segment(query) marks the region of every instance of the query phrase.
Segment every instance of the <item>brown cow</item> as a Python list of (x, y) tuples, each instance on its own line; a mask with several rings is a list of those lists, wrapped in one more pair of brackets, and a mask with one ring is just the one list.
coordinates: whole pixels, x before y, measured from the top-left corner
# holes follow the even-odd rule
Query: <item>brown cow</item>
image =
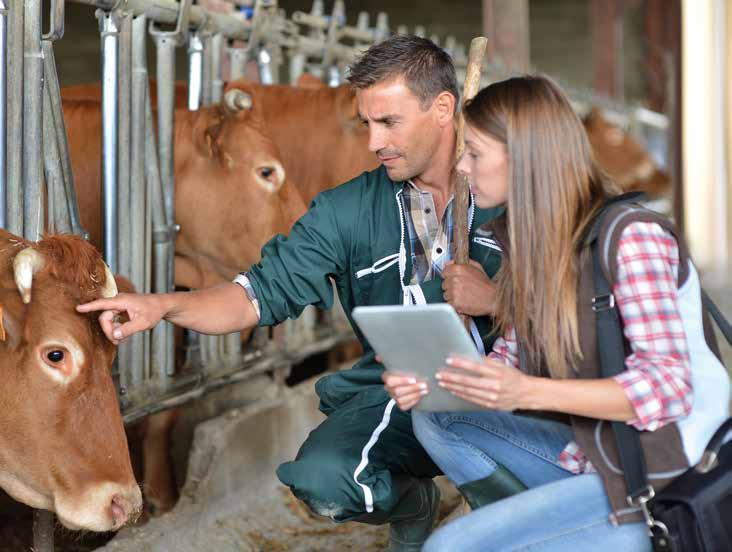
[(0, 307), (2, 319), (0, 326), (0, 345), (3, 383), (0, 387), (0, 487), (15, 499), (32, 507), (54, 511), (62, 524), (69, 528), (102, 531), (114, 530), (136, 518), (141, 508), (141, 493), (133, 475), (122, 421), (111, 374), (115, 348), (103, 335), (96, 316), (76, 314), (75, 306), (91, 299), (117, 294), (115, 282), (96, 249), (77, 236), (49, 236), (33, 244), (0, 229)]
[[(175, 195), (176, 221), (181, 227), (176, 243), (176, 284), (187, 288), (200, 288), (230, 279), (240, 270), (258, 261), (261, 247), (271, 236), (279, 232), (287, 233), (295, 220), (305, 212), (305, 204), (285, 173), (277, 148), (262, 131), (261, 121), (249, 110), (234, 111), (219, 106), (191, 112), (182, 109), (176, 110), (175, 159), (176, 191)], [(63, 104), (71, 159), (83, 225), (89, 230), (92, 243), (101, 245), (101, 163), (101, 106), (97, 100), (64, 100)]]
[(650, 197), (658, 197), (668, 193), (671, 186), (671, 180), (669, 174), (658, 167), (646, 149), (635, 141), (629, 134), (607, 120), (597, 108), (592, 108), (583, 121), (585, 128), (597, 162), (604, 171), (625, 191), (643, 191)]

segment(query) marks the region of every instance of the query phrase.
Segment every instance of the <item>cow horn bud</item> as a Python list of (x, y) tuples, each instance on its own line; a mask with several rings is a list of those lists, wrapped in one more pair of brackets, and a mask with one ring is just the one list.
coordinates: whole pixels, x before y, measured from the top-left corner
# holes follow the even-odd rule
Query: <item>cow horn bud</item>
[(28, 304), (31, 299), (31, 292), (33, 277), (38, 271), (42, 269), (45, 263), (43, 256), (37, 251), (31, 247), (27, 247), (18, 253), (15, 257), (13, 263), (15, 282), (21, 295), (23, 303)]
[(105, 264), (105, 281), (103, 286), (101, 290), (101, 294), (103, 298), (113, 298), (118, 294), (118, 290), (114, 276), (106, 263)]
[(233, 112), (238, 112), (251, 109), (253, 104), (251, 95), (239, 89), (234, 88), (225, 93), (224, 99), (224, 103), (227, 109)]

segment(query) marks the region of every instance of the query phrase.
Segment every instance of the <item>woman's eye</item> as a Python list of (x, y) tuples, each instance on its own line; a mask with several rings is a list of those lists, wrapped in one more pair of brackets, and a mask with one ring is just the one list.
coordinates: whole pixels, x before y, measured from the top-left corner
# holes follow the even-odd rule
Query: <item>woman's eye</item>
[(47, 358), (50, 362), (54, 363), (58, 363), (62, 361), (64, 358), (64, 352), (60, 350), (54, 350), (47, 353)]

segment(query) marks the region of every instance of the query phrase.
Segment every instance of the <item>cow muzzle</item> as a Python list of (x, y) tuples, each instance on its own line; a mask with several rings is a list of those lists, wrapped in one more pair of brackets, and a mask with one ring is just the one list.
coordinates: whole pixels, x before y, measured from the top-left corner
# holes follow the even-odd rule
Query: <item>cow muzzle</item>
[(142, 511), (143, 501), (140, 489), (137, 485), (123, 486), (111, 483), (104, 483), (91, 488), (81, 496), (73, 500), (63, 497), (57, 497), (55, 501), (55, 511), (60, 522), (69, 529), (102, 532), (119, 529), (123, 526), (137, 521)]

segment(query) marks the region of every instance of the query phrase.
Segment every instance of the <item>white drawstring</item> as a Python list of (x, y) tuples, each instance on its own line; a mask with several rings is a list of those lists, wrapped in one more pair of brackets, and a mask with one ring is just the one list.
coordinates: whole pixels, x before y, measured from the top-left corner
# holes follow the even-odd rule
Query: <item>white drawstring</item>
[(382, 258), (375, 262), (371, 267), (360, 270), (356, 272), (357, 280), (367, 275), (381, 272), (389, 268), (398, 262), (399, 254), (397, 253)]

